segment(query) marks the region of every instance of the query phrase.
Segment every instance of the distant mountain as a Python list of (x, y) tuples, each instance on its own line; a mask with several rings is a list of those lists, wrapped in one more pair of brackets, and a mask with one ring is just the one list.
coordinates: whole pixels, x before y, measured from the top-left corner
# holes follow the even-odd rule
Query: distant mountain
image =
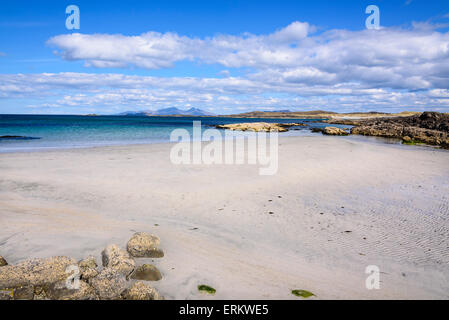
[(171, 107), (169, 108), (160, 109), (154, 112), (148, 111), (129, 111), (123, 112), (117, 115), (126, 116), (174, 116), (179, 115), (179, 116), (183, 115), (188, 116), (214, 116), (214, 113), (207, 112), (198, 108), (191, 108), (187, 110), (182, 110), (175, 107)]
[(180, 115), (199, 116), (213, 116), (214, 114), (202, 110), (197, 108), (191, 108), (187, 110), (182, 110), (175, 107), (171, 107), (171, 108), (160, 109), (153, 113), (153, 115), (161, 115), (159, 116), (166, 115)]
[(148, 116), (152, 115), (152, 113), (148, 111), (127, 111), (123, 112), (116, 115), (123, 116)]

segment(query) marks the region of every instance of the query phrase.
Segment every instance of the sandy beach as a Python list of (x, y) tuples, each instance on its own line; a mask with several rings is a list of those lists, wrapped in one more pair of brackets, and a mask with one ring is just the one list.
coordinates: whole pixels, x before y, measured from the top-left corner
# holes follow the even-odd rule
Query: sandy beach
[[(299, 299), (291, 294), (291, 289), (306, 289), (317, 295), (311, 299), (449, 299), (449, 152), (428, 147), (403, 146), (367, 142), (347, 137), (286, 137), (279, 139), (279, 172), (272, 176), (260, 176), (255, 165), (174, 165), (169, 160), (171, 144), (122, 146), (21, 153), (0, 154), (0, 254), (11, 264), (30, 258), (65, 255), (80, 259), (92, 254), (100, 261), (100, 253), (107, 244), (116, 243), (123, 247), (134, 232), (144, 231), (159, 235), (165, 255), (164, 259), (141, 259), (155, 264), (162, 271), (163, 279), (152, 284), (168, 299)], [(368, 291), (365, 286), (365, 267), (376, 264), (381, 270), (381, 289)], [(214, 296), (201, 295), (195, 286), (205, 282), (218, 290)]]

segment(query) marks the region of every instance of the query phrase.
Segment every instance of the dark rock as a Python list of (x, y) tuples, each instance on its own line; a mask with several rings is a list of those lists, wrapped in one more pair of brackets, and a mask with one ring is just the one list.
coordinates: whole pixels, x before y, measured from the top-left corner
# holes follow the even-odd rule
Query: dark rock
[(17, 300), (32, 300), (34, 297), (34, 287), (30, 285), (26, 286), (25, 286), (17, 288), (14, 289), (14, 299)]

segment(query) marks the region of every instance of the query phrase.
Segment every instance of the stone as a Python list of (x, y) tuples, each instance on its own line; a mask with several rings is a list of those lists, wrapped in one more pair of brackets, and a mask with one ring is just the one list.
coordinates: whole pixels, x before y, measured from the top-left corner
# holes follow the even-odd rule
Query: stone
[(89, 280), (89, 284), (91, 284), (99, 298), (105, 300), (119, 299), (121, 294), (127, 287), (127, 282), (125, 276), (119, 272), (115, 269), (107, 267), (102, 270), (96, 277)]
[(144, 264), (142, 265), (137, 267), (130, 277), (133, 279), (151, 281), (158, 281), (162, 279), (162, 276), (159, 270), (153, 265), (148, 264)]
[(347, 133), (345, 130), (335, 127), (325, 127), (323, 130), (323, 134), (328, 135), (333, 135), (344, 136), (348, 135), (348, 131)]
[(98, 298), (97, 294), (93, 287), (84, 281), (78, 279), (79, 289), (73, 289), (67, 288), (66, 281), (59, 281), (48, 286), (48, 287), (45, 291), (47, 297), (52, 300), (97, 300)]
[(6, 291), (0, 290), (0, 301), (3, 300), (12, 300), (13, 298), (13, 293), (10, 291)]
[(139, 282), (134, 283), (131, 287), (125, 290), (122, 294), (123, 299), (128, 300), (163, 300), (163, 297), (158, 293), (156, 289), (153, 288), (147, 284), (143, 282), (139, 281)]
[(132, 273), (135, 267), (135, 263), (128, 253), (128, 252), (120, 248), (117, 245), (113, 244), (106, 247), (102, 253), (102, 260), (103, 266), (109, 268), (113, 269), (127, 277)]
[(1, 256), (0, 257), (0, 267), (7, 266), (8, 264), (6, 260)]
[(143, 257), (160, 258), (164, 256), (163, 251), (158, 248), (160, 244), (160, 240), (158, 237), (145, 232), (138, 232), (133, 235), (130, 239), (127, 244), (127, 249), (130, 255), (134, 257)]
[(66, 273), (66, 268), (71, 265), (76, 265), (76, 261), (74, 259), (67, 257), (59, 256), (57, 257), (53, 257), (41, 259), (33, 259), (27, 260), (16, 265), (8, 265), (0, 268), (0, 289), (7, 288), (16, 288), (29, 285), (35, 286), (53, 283), (61, 280), (65, 280), (71, 273)]
[(80, 277), (82, 280), (86, 280), (86, 281), (98, 275), (99, 273), (97, 269), (97, 265), (98, 266), (96, 262), (95, 257), (91, 256), (88, 257), (78, 262), (78, 266), (80, 270)]
[(289, 128), (297, 126), (306, 126), (302, 123), (278, 123), (256, 122), (250, 123), (238, 123), (230, 124), (216, 125), (215, 127), (219, 129), (227, 129), (233, 131), (243, 131), (264, 132), (286, 132)]
[(14, 289), (14, 300), (32, 300), (34, 297), (34, 287), (30, 285), (26, 286), (19, 287)]

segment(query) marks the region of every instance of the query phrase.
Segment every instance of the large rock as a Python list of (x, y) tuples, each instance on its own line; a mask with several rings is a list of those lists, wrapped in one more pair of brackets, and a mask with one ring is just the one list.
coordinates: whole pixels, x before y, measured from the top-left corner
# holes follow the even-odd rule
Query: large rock
[(80, 277), (81, 279), (86, 281), (98, 275), (99, 273), (97, 269), (97, 264), (95, 258), (96, 257), (90, 256), (85, 259), (81, 260), (78, 264), (80, 271)]
[(157, 281), (162, 279), (162, 276), (160, 272), (155, 266), (148, 264), (143, 264), (135, 269), (131, 276), (132, 279), (142, 280), (151, 281)]
[(163, 297), (153, 288), (147, 284), (143, 282), (139, 281), (139, 282), (134, 283), (131, 287), (125, 290), (122, 294), (123, 299), (128, 300), (163, 300)]
[(348, 131), (347, 133), (345, 130), (335, 127), (325, 127), (323, 130), (323, 134), (327, 135), (331, 135), (344, 136), (348, 135)]
[(284, 132), (288, 131), (288, 128), (296, 126), (306, 126), (302, 123), (278, 123), (256, 122), (251, 123), (236, 123), (232, 124), (216, 125), (216, 128), (221, 129), (227, 129), (233, 131), (243, 131), (264, 132)]
[(127, 249), (130, 255), (134, 257), (143, 257), (160, 258), (164, 256), (163, 251), (159, 249), (160, 241), (158, 237), (145, 232), (138, 232), (133, 235), (127, 244)]
[(113, 269), (127, 277), (132, 273), (135, 267), (135, 262), (130, 256), (127, 251), (120, 248), (117, 245), (113, 244), (106, 247), (102, 254), (102, 260), (103, 266)]
[(72, 289), (68, 288), (65, 281), (61, 281), (54, 283), (50, 285), (46, 288), (45, 293), (47, 298), (53, 300), (97, 300), (98, 298), (97, 294), (93, 287), (84, 281), (79, 280), (79, 289)]
[(1, 256), (0, 257), (0, 267), (2, 267), (8, 265), (7, 261)]
[(59, 257), (54, 257), (42, 259), (35, 259), (27, 260), (16, 265), (8, 265), (0, 268), (0, 289), (7, 288), (16, 288), (30, 285), (35, 286), (48, 284), (67, 279), (70, 273), (66, 273), (66, 268), (71, 265), (76, 265), (76, 261), (73, 259), (68, 257), (58, 256)]
[(104, 268), (99, 275), (94, 278), (90, 279), (89, 282), (95, 290), (95, 291), (99, 298), (104, 300), (119, 299), (121, 294), (127, 287), (127, 282), (125, 277), (123, 274), (112, 268)]

